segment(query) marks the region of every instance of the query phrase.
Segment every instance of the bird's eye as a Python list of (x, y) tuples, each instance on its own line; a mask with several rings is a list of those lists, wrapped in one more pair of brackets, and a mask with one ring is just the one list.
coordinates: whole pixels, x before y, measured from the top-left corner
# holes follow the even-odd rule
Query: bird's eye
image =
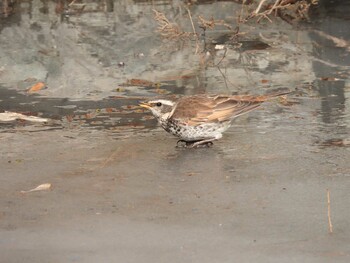
[(162, 103), (161, 102), (157, 102), (156, 105), (157, 107), (161, 107), (162, 105)]

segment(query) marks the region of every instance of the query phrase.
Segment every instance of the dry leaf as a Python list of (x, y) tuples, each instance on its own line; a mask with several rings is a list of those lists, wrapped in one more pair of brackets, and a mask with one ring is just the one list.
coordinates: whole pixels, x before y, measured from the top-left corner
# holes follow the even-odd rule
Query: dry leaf
[(333, 77), (321, 77), (320, 79), (324, 81), (334, 81), (337, 80)]
[(21, 191), (21, 193), (27, 193), (37, 191), (49, 190), (51, 188), (51, 184), (49, 183), (44, 183), (46, 184), (42, 184), (33, 189), (26, 191)]
[(39, 82), (35, 84), (26, 92), (30, 93), (42, 90), (43, 89), (46, 87), (45, 83), (41, 82)]
[(17, 119), (29, 121), (36, 122), (48, 122), (48, 119), (46, 118), (42, 118), (34, 116), (29, 116), (19, 113), (4, 111), (6, 112), (0, 113), (0, 121), (4, 121), (4, 122), (17, 120)]

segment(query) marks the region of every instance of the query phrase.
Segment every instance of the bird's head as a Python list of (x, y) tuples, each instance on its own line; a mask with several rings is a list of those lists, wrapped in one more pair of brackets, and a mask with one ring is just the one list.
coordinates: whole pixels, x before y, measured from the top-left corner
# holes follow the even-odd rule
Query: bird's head
[(173, 105), (174, 107), (175, 103), (169, 100), (159, 99), (157, 100), (153, 100), (146, 102), (144, 102), (139, 104), (140, 106), (148, 109), (151, 110), (152, 114), (158, 119), (164, 116), (167, 116), (173, 109)]

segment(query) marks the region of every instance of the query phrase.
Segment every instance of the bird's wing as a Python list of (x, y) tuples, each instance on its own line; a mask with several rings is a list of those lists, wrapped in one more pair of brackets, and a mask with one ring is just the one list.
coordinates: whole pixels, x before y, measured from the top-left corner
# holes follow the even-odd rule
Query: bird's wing
[(221, 122), (229, 120), (248, 112), (260, 106), (260, 105), (264, 100), (262, 98), (249, 96), (217, 96), (213, 97), (199, 96), (192, 96), (179, 100), (169, 118), (185, 121), (189, 125), (195, 126), (205, 122)]

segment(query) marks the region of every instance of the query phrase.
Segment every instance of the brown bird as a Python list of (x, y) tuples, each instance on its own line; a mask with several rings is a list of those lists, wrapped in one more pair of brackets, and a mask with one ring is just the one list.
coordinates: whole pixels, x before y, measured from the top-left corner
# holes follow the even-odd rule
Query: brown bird
[(291, 92), (282, 92), (262, 96), (238, 95), (231, 96), (225, 95), (198, 95), (183, 97), (176, 101), (161, 99), (153, 100), (139, 104), (140, 106), (149, 109), (157, 119), (161, 126), (168, 132), (180, 138), (178, 142), (185, 142), (185, 147), (192, 148), (202, 146), (212, 146), (212, 142), (221, 138), (223, 132), (229, 128), (233, 119), (257, 108), (264, 102), (272, 98), (284, 95)]

